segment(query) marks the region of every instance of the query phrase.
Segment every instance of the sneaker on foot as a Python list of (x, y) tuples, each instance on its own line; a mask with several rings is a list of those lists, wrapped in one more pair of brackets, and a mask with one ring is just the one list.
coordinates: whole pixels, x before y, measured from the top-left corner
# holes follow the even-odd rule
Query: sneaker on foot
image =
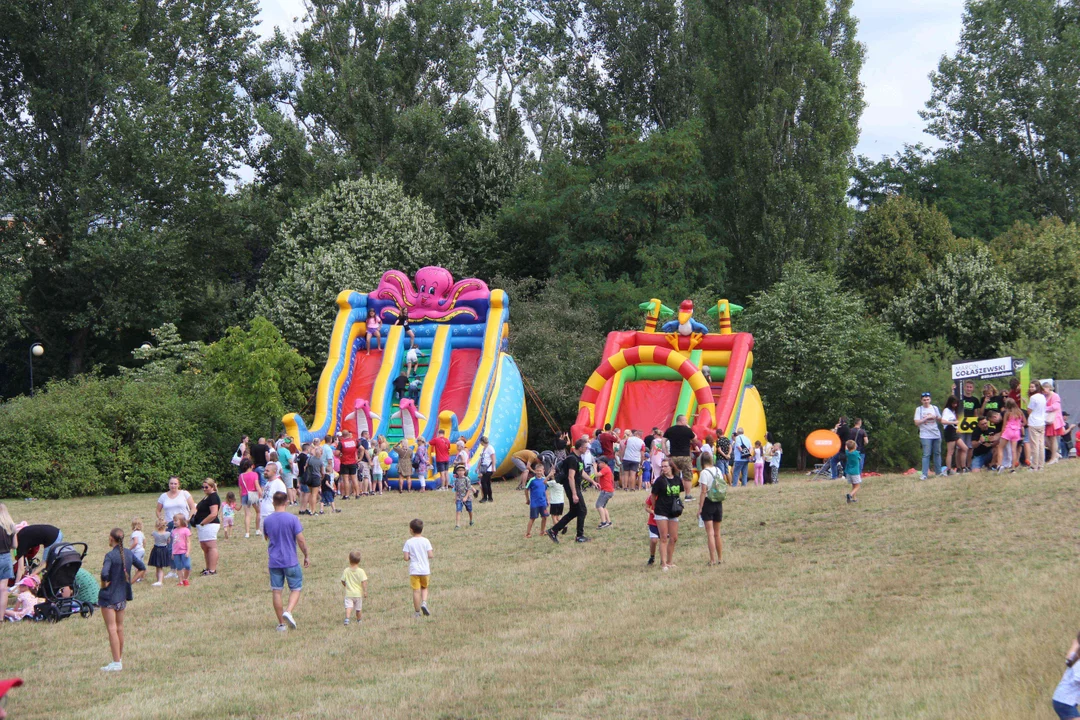
[(257, 535), (255, 536), (260, 536), (262, 535), (261, 530), (257, 530), (255, 534)]
[(554, 543), (558, 544), (559, 540), (557, 534), (552, 530), (547, 530), (546, 534)]
[(921, 473), (918, 479), (922, 481), (923, 481), (927, 480), (927, 476), (922, 474)]
[(651, 555), (646, 564), (649, 566), (654, 565), (655, 561), (655, 557)]
[(245, 538), (250, 538), (250, 534), (249, 533), (245, 533)]
[(349, 619), (345, 619), (344, 621), (344, 625), (347, 626), (350, 624), (350, 620)]
[(173, 571), (169, 571), (165, 576), (164, 575), (165, 579), (176, 578), (178, 577), (177, 573)]
[(426, 616), (430, 616), (431, 614), (429, 609), (426, 604), (427, 603), (423, 603), (421, 606), (421, 612)]
[(292, 615), (289, 611), (283, 611), (282, 616), (285, 621), (292, 629), (296, 629), (297, 625), (296, 621)]
[(851, 494), (846, 494), (846, 499), (847, 503), (851, 503), (852, 502), (852, 498)]
[(159, 581), (152, 583), (151, 587), (160, 587), (164, 584), (160, 581)]
[(695, 497), (689, 494), (687, 494), (684, 496), (684, 500), (693, 500), (694, 498)]
[(279, 624), (276, 628), (278, 632), (287, 632), (287, 626), (283, 624)]
[(122, 662), (110, 662), (109, 664), (100, 668), (101, 671), (110, 672), (122, 671)]
[(474, 526), (475, 522), (470, 520), (469, 525), (470, 527)]
[(591, 541), (590, 540), (590, 539), (584, 536), (579, 536), (575, 538), (575, 542), (579, 543), (583, 543)]
[(453, 529), (457, 530), (460, 529), (460, 525), (455, 525), (455, 528)]
[(421, 617), (421, 613), (419, 612), (414, 612), (414, 619), (420, 619)]

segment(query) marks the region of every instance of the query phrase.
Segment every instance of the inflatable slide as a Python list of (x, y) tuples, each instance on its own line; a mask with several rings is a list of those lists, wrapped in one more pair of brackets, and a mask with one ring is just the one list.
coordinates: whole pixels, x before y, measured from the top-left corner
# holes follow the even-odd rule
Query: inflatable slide
[[(315, 416), (310, 429), (296, 412), (283, 417), (287, 433), (299, 442), (335, 434), (345, 427), (355, 436), (366, 430), (372, 438), (384, 435), (391, 449), (403, 439), (413, 449), (417, 436), (431, 440), (442, 428), (456, 450), (463, 445), (471, 451), (470, 474), (475, 480), (480, 437), (487, 436), (496, 453), (496, 475), (512, 472), (511, 454), (525, 447), (527, 428), (524, 390), (519, 370), (507, 351), (509, 300), (504, 290), (490, 290), (481, 279), (455, 281), (447, 269), (424, 266), (412, 279), (395, 269), (385, 273), (373, 293), (345, 290), (337, 296), (338, 309), (327, 359), (317, 388)], [(404, 398), (394, 390), (394, 380), (406, 372), (407, 354), (414, 342), (419, 352), (419, 369), (406, 377), (411, 385)], [(382, 321), (378, 343), (365, 344), (370, 310)], [(390, 486), (397, 489), (397, 452), (391, 452)], [(430, 477), (411, 481), (410, 487), (419, 488), (420, 481), (436, 487)], [(397, 321), (404, 313), (414, 338), (409, 338), (405, 326)]]
[(601, 363), (589, 379), (581, 395), (577, 420), (572, 429), (573, 437), (589, 436), (609, 422), (613, 428), (642, 430), (647, 436), (654, 427), (662, 431), (674, 423), (677, 416), (686, 415), (699, 439), (722, 434), (730, 436), (741, 426), (751, 441), (764, 440), (767, 427), (761, 399), (752, 382), (753, 349), (754, 341), (752, 334), (731, 332), (731, 315), (743, 309), (722, 299), (708, 312), (720, 319), (720, 333), (709, 333), (707, 327), (693, 318), (694, 306), (688, 299), (679, 306), (677, 317), (657, 328), (660, 319), (677, 314), (656, 299), (639, 306), (647, 312), (645, 328), (641, 331), (612, 332), (608, 335)]

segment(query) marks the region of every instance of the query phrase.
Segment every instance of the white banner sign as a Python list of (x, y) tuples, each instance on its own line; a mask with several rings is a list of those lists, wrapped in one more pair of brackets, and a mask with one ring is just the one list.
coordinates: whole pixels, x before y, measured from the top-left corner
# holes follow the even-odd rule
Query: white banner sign
[(952, 365), (952, 380), (959, 380), (971, 378), (991, 378), (1008, 376), (1014, 374), (1013, 357), (1005, 357), (995, 359), (976, 361)]

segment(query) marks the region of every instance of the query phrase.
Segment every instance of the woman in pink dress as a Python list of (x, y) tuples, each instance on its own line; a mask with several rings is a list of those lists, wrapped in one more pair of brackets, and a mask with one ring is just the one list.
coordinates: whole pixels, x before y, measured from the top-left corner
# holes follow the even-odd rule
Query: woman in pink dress
[(1041, 383), (1046, 397), (1046, 421), (1045, 433), (1051, 453), (1047, 466), (1059, 462), (1060, 446), (1059, 437), (1064, 434), (1064, 420), (1062, 413), (1061, 398), (1053, 389), (1053, 382), (1048, 380)]

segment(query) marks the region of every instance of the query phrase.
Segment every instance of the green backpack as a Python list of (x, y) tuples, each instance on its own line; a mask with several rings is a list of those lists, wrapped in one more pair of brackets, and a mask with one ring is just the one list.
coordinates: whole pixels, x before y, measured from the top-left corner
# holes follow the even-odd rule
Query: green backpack
[(711, 482), (706, 493), (706, 499), (712, 502), (723, 502), (726, 496), (727, 486), (725, 479), (714, 466), (706, 469), (701, 473), (710, 472), (711, 478)]

